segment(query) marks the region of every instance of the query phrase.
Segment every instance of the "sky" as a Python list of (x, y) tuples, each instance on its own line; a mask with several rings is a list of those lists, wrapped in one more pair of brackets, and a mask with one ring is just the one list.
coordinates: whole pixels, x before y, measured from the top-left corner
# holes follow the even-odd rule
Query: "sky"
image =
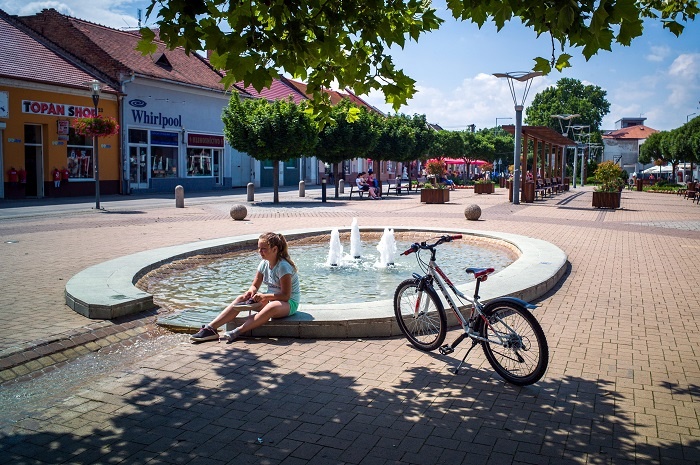
[[(514, 123), (514, 104), (506, 80), (493, 77), (493, 73), (531, 70), (536, 56), (551, 57), (551, 43), (548, 37), (537, 38), (534, 32), (515, 22), (508, 23), (500, 32), (487, 23), (481, 30), (474, 24), (452, 20), (442, 0), (434, 0), (433, 5), (445, 22), (440, 29), (421, 37), (418, 43), (410, 42), (404, 48), (391, 51), (395, 64), (416, 81), (418, 92), (410, 102), (398, 111), (408, 114), (425, 114), (429, 121), (449, 130), (461, 130), (474, 123), (478, 129)], [(534, 79), (525, 104), (526, 108), (537, 93), (553, 85), (563, 77), (577, 79), (585, 84), (598, 86), (606, 90), (611, 112), (603, 119), (602, 129), (614, 129), (616, 121), (624, 117), (645, 117), (647, 126), (660, 130), (671, 130), (700, 114), (700, 17), (694, 22), (689, 22), (680, 38), (661, 28), (660, 23), (646, 22), (643, 36), (634, 40), (629, 48), (614, 44), (612, 52), (602, 51), (587, 62), (576, 48), (566, 50), (572, 57), (572, 68)], [(74, 17), (117, 28), (137, 27), (137, 10), (142, 9), (143, 26), (154, 21), (144, 19), (149, 0), (59, 0), (37, 1), (0, 0), (0, 8), (10, 14), (29, 15), (50, 7)], [(362, 97), (369, 103), (386, 112), (394, 112), (379, 92)], [(522, 100), (522, 88), (516, 88), (517, 98)]]

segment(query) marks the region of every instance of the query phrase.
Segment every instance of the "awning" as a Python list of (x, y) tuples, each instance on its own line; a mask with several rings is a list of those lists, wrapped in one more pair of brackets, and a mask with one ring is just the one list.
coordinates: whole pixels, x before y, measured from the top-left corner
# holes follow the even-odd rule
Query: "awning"
[[(442, 162), (448, 165), (462, 165), (466, 164), (465, 159), (441, 158)], [(472, 165), (480, 166), (489, 162), (481, 160), (475, 160), (467, 159), (467, 162)], [(431, 159), (427, 162), (432, 162), (437, 161), (437, 159)]]

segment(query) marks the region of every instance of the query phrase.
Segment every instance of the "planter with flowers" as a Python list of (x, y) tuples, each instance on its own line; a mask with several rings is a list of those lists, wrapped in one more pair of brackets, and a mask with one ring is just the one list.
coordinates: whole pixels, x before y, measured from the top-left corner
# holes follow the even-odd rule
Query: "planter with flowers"
[(95, 117), (75, 118), (73, 122), (73, 127), (76, 133), (85, 137), (91, 138), (95, 137), (99, 138), (119, 134), (119, 126), (114, 118), (108, 117), (97, 116)]
[(445, 203), (449, 202), (449, 190), (444, 185), (440, 184), (436, 187), (434, 187), (430, 184), (426, 184), (421, 190), (421, 202), (432, 204)]
[(474, 186), (474, 190), (475, 194), (490, 194), (494, 193), (494, 183), (489, 180), (480, 180), (475, 182)]
[(440, 183), (439, 181), (444, 175), (446, 171), (446, 166), (441, 160), (434, 160), (426, 163), (426, 169), (429, 179), (432, 179), (433, 184), (426, 183), (421, 190), (421, 202), (430, 203), (444, 203), (449, 202), (449, 189), (445, 188), (444, 184)]
[(620, 208), (621, 204), (621, 195), (625, 182), (623, 179), (623, 171), (621, 167), (612, 161), (607, 161), (599, 164), (595, 172), (595, 178), (599, 185), (593, 193), (592, 207), (615, 209)]

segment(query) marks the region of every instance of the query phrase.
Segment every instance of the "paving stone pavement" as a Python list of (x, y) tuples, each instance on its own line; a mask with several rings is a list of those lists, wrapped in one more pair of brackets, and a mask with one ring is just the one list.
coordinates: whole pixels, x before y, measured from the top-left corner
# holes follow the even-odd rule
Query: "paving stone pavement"
[[(700, 248), (700, 206), (676, 196), (624, 191), (621, 211), (591, 209), (591, 189), (585, 186), (533, 204), (509, 205), (504, 189), (489, 196), (454, 190), (449, 205), (421, 205), (416, 195), (393, 197), (380, 201), (333, 199), (321, 204), (319, 189), (310, 188), (303, 200), (293, 191), (282, 192), (280, 204), (272, 204), (270, 192), (259, 193), (251, 205), (242, 192), (187, 198), (185, 209), (175, 209), (173, 199), (105, 198), (105, 211), (92, 211), (89, 203), (46, 202), (0, 203), (0, 283), (0, 377), (0, 463), (350, 464), (521, 463), (547, 464), (592, 463), (700, 463), (700, 305), (698, 295)], [(167, 334), (153, 325), (158, 310), (113, 322), (89, 321), (67, 308), (62, 300), (64, 283), (78, 271), (105, 260), (153, 248), (227, 236), (306, 227), (348, 226), (354, 216), (362, 226), (437, 226), (515, 233), (550, 241), (568, 253), (571, 268), (557, 288), (539, 300), (536, 313), (550, 344), (550, 367), (538, 384), (520, 389), (503, 383), (476, 349), (469, 357), (466, 369), (455, 376), (447, 370), (461, 360), (467, 345), (448, 356), (416, 351), (402, 338), (347, 340), (247, 339), (229, 345), (213, 343), (190, 346), (182, 336)], [(479, 222), (466, 222), (462, 210), (470, 203), (481, 205), (482, 216)], [(233, 203), (248, 205), (247, 220), (235, 223), (228, 215)], [(44, 384), (57, 390), (50, 395), (32, 394)]]

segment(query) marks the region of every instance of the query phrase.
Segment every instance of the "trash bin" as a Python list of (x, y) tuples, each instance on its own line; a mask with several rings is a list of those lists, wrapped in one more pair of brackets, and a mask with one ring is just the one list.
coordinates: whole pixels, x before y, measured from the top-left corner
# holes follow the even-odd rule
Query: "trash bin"
[(636, 190), (639, 191), (643, 191), (643, 180), (641, 179), (637, 179), (636, 182)]
[(531, 182), (527, 181), (529, 182), (525, 182), (522, 199), (524, 203), (533, 203), (535, 198), (535, 182)]
[(504, 188), (506, 185), (506, 178), (504, 177), (500, 177), (499, 180), (499, 186), (500, 188)]

